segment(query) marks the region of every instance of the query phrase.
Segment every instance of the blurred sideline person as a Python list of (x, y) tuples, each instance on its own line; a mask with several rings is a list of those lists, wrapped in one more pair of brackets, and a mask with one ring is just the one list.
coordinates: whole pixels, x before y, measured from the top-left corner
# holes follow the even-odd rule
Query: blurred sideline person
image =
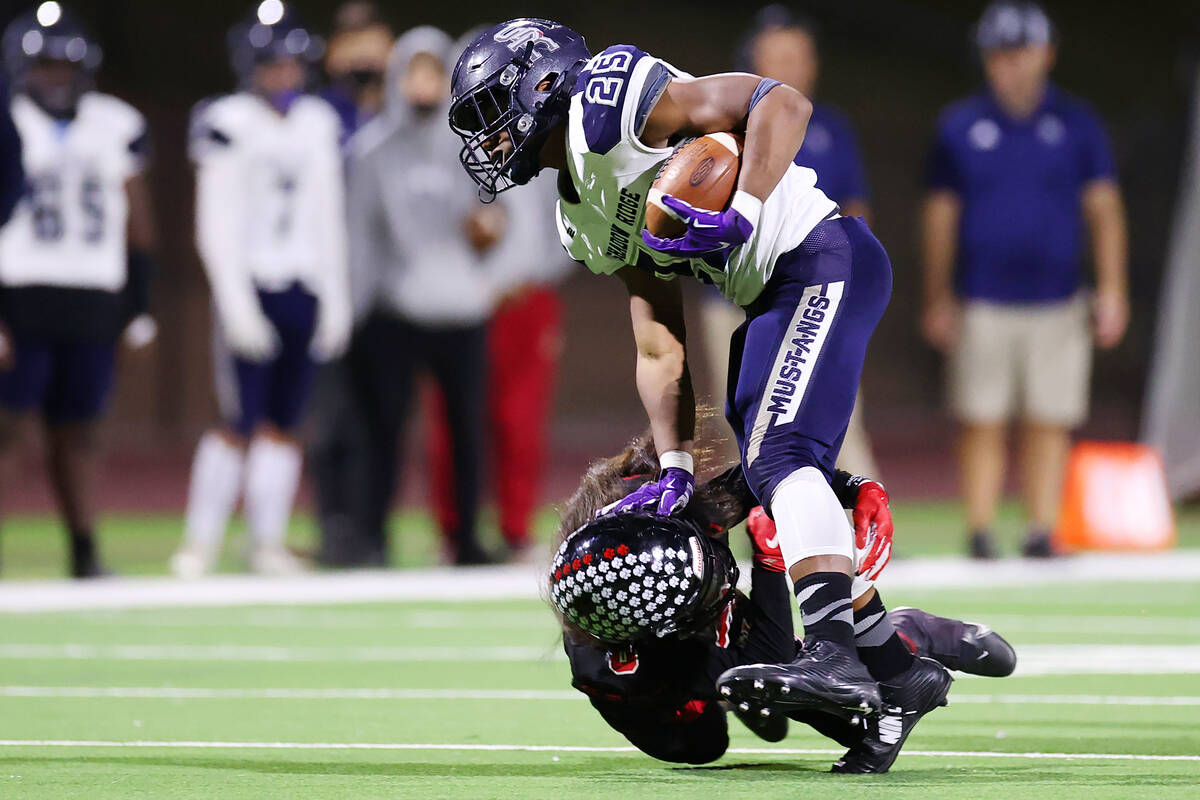
[[(1055, 522), (1071, 429), (1081, 424), (1087, 415), (1092, 337), (1100, 348), (1111, 348), (1121, 340), (1128, 322), (1126, 222), (1113, 159), (1100, 119), (1088, 105), (1049, 82), (1056, 53), (1056, 37), (1046, 13), (1034, 3), (1002, 1), (987, 7), (975, 32), (988, 89), (947, 108), (941, 116), (928, 168), (928, 193), (923, 212), (925, 303), (921, 324), (926, 340), (949, 357), (950, 409), (962, 424), (960, 455), (970, 554), (981, 559), (997, 555), (991, 531), (1004, 484), (1007, 422), (1015, 415), (1023, 420), (1021, 468), (1029, 529), (1022, 551), (1029, 556), (1052, 556), (1050, 533)], [(1090, 326), (1088, 298), (1081, 285), (1080, 260), (1090, 245), (1096, 278)]]
[(388, 59), (395, 37), (390, 27), (383, 19), (377, 4), (368, 0), (351, 0), (340, 5), (335, 13), (333, 28), (324, 58), (324, 68), (329, 83), (320, 93), (337, 111), (342, 121), (343, 136), (345, 140), (382, 110), (384, 101), (384, 79)]
[(9, 450), (22, 419), (32, 412), (40, 414), (46, 426), (50, 475), (70, 541), (70, 572), (77, 579), (105, 574), (94, 540), (95, 433), (111, 392), (118, 338), (135, 347), (153, 339), (153, 322), (146, 314), (153, 231), (144, 169), (149, 147), (145, 118), (125, 102), (94, 90), (94, 76), (103, 56), (97, 42), (70, 11), (54, 2), (47, 2), (12, 22), (3, 36), (4, 59), (15, 90), (10, 110), (21, 139), (28, 191), (0, 236), (0, 449)]
[(389, 59), (385, 112), (358, 132), (348, 147), (348, 213), (355, 316), (359, 323), (350, 357), (355, 389), (365, 414), (366, 482), (362, 508), (356, 514), (363, 542), (344, 542), (345, 553), (328, 555), (338, 564), (385, 564), (387, 559), (388, 522), (398, 476), (399, 444), (421, 370), (429, 370), (446, 398), (452, 453), (456, 528), (450, 534), (456, 564), (474, 564), (490, 560), (476, 539), (481, 470), (486, 359), (486, 324), (494, 303), (494, 293), (480, 256), (502, 235), (506, 216), (500, 207), (479, 208), (473, 183), (464, 179), (455, 163), (459, 142), (445, 128), (452, 40), (437, 28), (422, 25), (399, 37)]
[[(761, 8), (744, 35), (735, 54), (735, 69), (778, 80), (796, 89), (809, 98), (814, 97), (819, 73), (818, 32), (811, 21), (781, 5), (775, 4)], [(812, 115), (804, 141), (795, 159), (796, 164), (814, 169), (818, 177), (817, 186), (839, 205), (842, 216), (870, 218), (869, 188), (857, 138), (851, 123), (842, 112), (824, 103), (814, 101)], [(719, 398), (725, 394), (731, 335), (745, 319), (745, 312), (722, 298), (717, 291), (709, 289), (701, 308), (704, 327), (704, 346), (709, 356), (713, 396)], [(837, 462), (839, 467), (858, 474), (880, 475), (862, 416), (862, 394), (860, 388)]]
[[(366, 479), (363, 412), (351, 385), (349, 357), (345, 354), (319, 366), (314, 382), (307, 464), (314, 480), (320, 533), (320, 548), (316, 557), (320, 563), (335, 566), (342, 560), (346, 542), (359, 540), (352, 510), (363, 505), (354, 498), (363, 491)], [(341, 118), (343, 153), (355, 131), (383, 111), (384, 81), (388, 58), (395, 39), (392, 29), (382, 18), (377, 4), (368, 0), (350, 0), (337, 7), (323, 65), (329, 82), (319, 94), (335, 108)]]
[(255, 571), (270, 574), (292, 573), (302, 567), (283, 545), (301, 473), (301, 452), (294, 436), (310, 391), (315, 362), (337, 356), (344, 348), (350, 325), (339, 121), (331, 105), (304, 91), (310, 68), (320, 53), (320, 43), (289, 8), (269, 0), (229, 32), (228, 43), (240, 90), (200, 104), (193, 114), (191, 153), (196, 166), (196, 240), (211, 286), (217, 322), (214, 338), (215, 377), (223, 425), (203, 435), (193, 461), (183, 544), (170, 563), (175, 574), (192, 577), (209, 571), (216, 561), (229, 518), (241, 495), (251, 540), (250, 563)]
[[(547, 443), (555, 381), (562, 345), (562, 303), (556, 287), (570, 267), (562, 255), (552, 217), (555, 195), (553, 186), (545, 182), (518, 188), (495, 202), (505, 210), (508, 221), (502, 240), (483, 257), (483, 266), (499, 299), (487, 329), (486, 431), (491, 465), (490, 474), (498, 509), (500, 531), (511, 557), (521, 559), (536, 556), (531, 527), (540, 499), (542, 480), (547, 464)], [(444, 400), (438, 395), (431, 405), (433, 428), (431, 432), (432, 477), (437, 516), (443, 532), (457, 529), (455, 487), (450, 466), (449, 441), (444, 422)]]

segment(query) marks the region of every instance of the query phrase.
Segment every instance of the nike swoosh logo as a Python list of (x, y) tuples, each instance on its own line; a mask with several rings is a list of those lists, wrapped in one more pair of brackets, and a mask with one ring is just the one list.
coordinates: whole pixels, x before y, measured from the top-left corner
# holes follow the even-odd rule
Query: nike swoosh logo
[(988, 656), (989, 655), (989, 651), (988, 650), (984, 650), (977, 658), (977, 660), (982, 660)]
[(691, 227), (699, 229), (714, 229), (718, 227), (716, 224), (708, 224), (692, 220)]
[(776, 548), (778, 545), (778, 534), (772, 538), (766, 539), (764, 543), (766, 547), (771, 548)]

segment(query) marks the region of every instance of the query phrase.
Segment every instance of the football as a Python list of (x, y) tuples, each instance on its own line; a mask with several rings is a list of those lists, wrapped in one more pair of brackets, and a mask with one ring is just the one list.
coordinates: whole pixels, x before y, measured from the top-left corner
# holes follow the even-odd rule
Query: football
[(686, 226), (676, 215), (662, 204), (661, 199), (664, 194), (671, 195), (696, 207), (711, 210), (725, 210), (736, 188), (744, 139), (738, 134), (719, 132), (681, 142), (661, 167), (648, 193), (645, 217), (645, 228), (654, 236), (671, 238), (683, 236)]

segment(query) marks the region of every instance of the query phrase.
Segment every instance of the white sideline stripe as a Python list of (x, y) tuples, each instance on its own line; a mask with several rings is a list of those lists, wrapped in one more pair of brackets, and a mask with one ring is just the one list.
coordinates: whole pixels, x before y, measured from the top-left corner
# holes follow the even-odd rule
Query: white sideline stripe
[[(90, 611), (127, 608), (217, 607), (423, 601), (450, 602), (541, 598), (542, 570), (534, 565), (511, 565), (487, 567), (324, 573), (276, 578), (248, 575), (218, 575), (189, 582), (165, 577), (124, 577), (81, 582), (65, 581), (0, 582), (0, 612)], [(979, 589), (1037, 585), (1065, 585), (1094, 582), (1195, 582), (1200, 580), (1200, 549), (1160, 553), (1087, 554), (1044, 562), (1015, 559), (980, 562), (955, 557), (900, 559), (889, 565), (881, 585), (886, 589), (926, 591), (953, 588)]]
[[(150, 628), (288, 628), (348, 630), (353, 629), (375, 630), (383, 626), (397, 631), (402, 628), (435, 629), (469, 628), (537, 630), (553, 630), (556, 622), (544, 607), (532, 607), (524, 611), (488, 612), (413, 610), (360, 610), (341, 608), (312, 609), (252, 608), (242, 610), (239, 617), (224, 612), (216, 616), (197, 616), (197, 609), (181, 609), (174, 613), (154, 610), (128, 611), (109, 609), (99, 612), (74, 612), (69, 619), (93, 625), (113, 625)], [(987, 614), (988, 625), (1009, 635), (1029, 633), (1082, 634), (1108, 633), (1121, 628), (1126, 636), (1200, 636), (1200, 620), (1188, 617), (1146, 617), (1127, 615), (1043, 616)]]
[(572, 690), (510, 690), (347, 688), (313, 689), (296, 688), (228, 689), (174, 687), (68, 687), (2, 686), (0, 696), (19, 698), (223, 699), (343, 700), (508, 700), (531, 701), (587, 700), (585, 694)]
[[(0, 660), (72, 660), (278, 662), (388, 662), (392, 663), (461, 661), (476, 662), (545, 662), (566, 660), (562, 650), (557, 645), (527, 646), (462, 647), (439, 646), (421, 647), (315, 647), (252, 645), (216, 645), (208, 646), (176, 645), (52, 643), (0, 643)], [(1018, 648), (1017, 676), (1110, 674), (1115, 675), (1200, 674), (1200, 645), (1023, 645)]]
[(346, 630), (351, 629), (375, 630), (384, 627), (396, 630), (406, 628), (429, 629), (469, 628), (474, 629), (538, 629), (552, 632), (556, 626), (554, 618), (545, 607), (535, 606), (523, 611), (500, 612), (434, 611), (394, 609), (361, 610), (344, 608), (247, 608), (232, 612), (223, 611), (216, 615), (197, 616), (198, 609), (181, 609), (170, 611), (146, 609), (130, 610), (108, 609), (98, 612), (68, 612), (57, 618), (94, 625), (113, 625), (149, 628), (289, 628)]
[[(297, 688), (257, 688), (239, 689), (172, 687), (0, 686), (0, 696), (12, 698), (195, 699), (362, 700), (478, 700), (563, 701), (586, 700), (585, 694), (571, 690), (540, 690), (506, 689), (490, 690), (452, 689), (340, 688), (317, 689)], [(1142, 706), (1192, 707), (1200, 706), (1200, 696), (1052, 695), (1012, 694), (956, 694), (952, 695), (952, 704)]]
[(1109, 695), (1043, 695), (1009, 694), (988, 695), (982, 694), (951, 694), (951, 703), (1031, 705), (1157, 706), (1182, 707), (1200, 706), (1200, 696), (1131, 696)]
[[(603, 747), (599, 746), (480, 744), (350, 743), (286, 742), (172, 741), (52, 740), (14, 740), (0, 740), (0, 747), (129, 748), (309, 750), (456, 751), (586, 753), (636, 753), (636, 748), (628, 746)], [(930, 750), (905, 750), (901, 756), (1067, 760), (1200, 761), (1200, 755), (1173, 755), (1094, 753), (970, 751)], [(785, 748), (729, 748), (726, 752), (732, 755), (841, 755), (845, 750)]]
[(174, 645), (96, 645), (67, 643), (63, 644), (0, 644), (0, 659), (98, 659), (124, 661), (198, 661), (301, 662), (438, 662), (447, 661), (522, 662), (566, 659), (558, 646), (528, 647), (301, 647), (226, 645), (204, 646)]

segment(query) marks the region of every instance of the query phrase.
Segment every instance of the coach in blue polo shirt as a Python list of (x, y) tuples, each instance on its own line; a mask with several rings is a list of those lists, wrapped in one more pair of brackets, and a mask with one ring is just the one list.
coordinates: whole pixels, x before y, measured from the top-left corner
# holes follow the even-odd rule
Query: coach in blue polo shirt
[[(796, 89), (809, 98), (814, 97), (819, 71), (817, 31), (808, 19), (777, 4), (765, 7), (756, 14), (734, 53), (735, 68), (778, 80)], [(794, 159), (797, 164), (815, 169), (818, 179), (817, 186), (839, 205), (841, 215), (869, 217), (869, 190), (856, 135), (848, 119), (840, 112), (825, 103), (815, 102), (802, 147)], [(724, 396), (729, 343), (732, 332), (746, 319), (743, 311), (712, 290), (703, 305), (704, 337), (713, 375), (712, 396)], [(879, 477), (862, 419), (859, 401), (852, 416), (838, 460), (838, 467), (857, 474)]]
[[(1122, 339), (1128, 320), (1126, 223), (1113, 160), (1100, 120), (1088, 105), (1048, 81), (1055, 56), (1055, 33), (1045, 12), (1034, 3), (1002, 0), (987, 7), (975, 33), (987, 81), (987, 90), (948, 107), (941, 116), (928, 168), (928, 195), (923, 214), (925, 304), (922, 325), (927, 340), (950, 355), (950, 406), (962, 425), (961, 466), (971, 553), (979, 558), (996, 555), (991, 530), (1004, 483), (1007, 422), (1015, 416), (1022, 420), (1021, 466), (1029, 529), (1023, 552), (1030, 556), (1051, 556), (1050, 532), (1055, 520), (1071, 430), (1086, 418), (1092, 342), (1106, 349)], [(1085, 292), (1081, 265), (1090, 249), (1095, 275), (1095, 292)]]

